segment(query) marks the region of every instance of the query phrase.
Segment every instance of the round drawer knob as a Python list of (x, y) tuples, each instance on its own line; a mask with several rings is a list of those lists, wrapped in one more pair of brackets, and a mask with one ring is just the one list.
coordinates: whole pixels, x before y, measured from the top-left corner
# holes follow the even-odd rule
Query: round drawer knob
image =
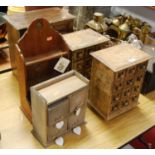
[(56, 127), (57, 129), (61, 129), (64, 125), (64, 121), (59, 121), (61, 122), (56, 123)]
[(80, 115), (81, 109), (82, 108), (77, 108), (75, 111), (75, 115), (78, 116)]
[(127, 102), (125, 102), (124, 105), (127, 106), (130, 104)]

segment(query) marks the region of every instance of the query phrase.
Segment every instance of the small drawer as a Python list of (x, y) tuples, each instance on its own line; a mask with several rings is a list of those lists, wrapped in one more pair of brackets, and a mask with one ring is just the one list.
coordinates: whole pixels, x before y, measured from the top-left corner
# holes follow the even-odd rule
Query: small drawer
[(115, 81), (122, 81), (125, 77), (125, 72), (127, 71), (124, 70), (122, 71), (120, 71), (115, 74)]
[(124, 90), (123, 91), (122, 96), (123, 98), (130, 97), (132, 94), (132, 88), (128, 88)]
[(88, 94), (88, 88), (84, 88), (81, 90), (79, 90), (69, 96), (70, 106), (70, 112), (74, 112), (76, 108), (86, 103), (87, 102)]
[(84, 59), (84, 50), (80, 50), (72, 52), (72, 61), (76, 61)]
[(138, 65), (137, 66), (136, 72), (139, 73), (145, 73), (147, 66), (147, 62), (143, 62), (145, 63), (142, 63)]
[(119, 105), (117, 104), (113, 106), (112, 105), (111, 112), (115, 112), (119, 110)]
[(121, 82), (116, 81), (118, 82), (114, 82), (113, 91), (112, 89), (114, 95), (116, 93), (119, 91), (123, 91), (122, 90), (124, 87), (124, 81), (119, 81)]
[(62, 135), (66, 133), (67, 131), (67, 119), (63, 119), (65, 120), (61, 120), (57, 122), (51, 126), (48, 126), (48, 130), (47, 128), (48, 132), (48, 140), (51, 141), (57, 137)]
[(84, 67), (84, 61), (82, 60), (83, 61), (78, 61), (73, 63), (72, 68), (73, 69), (77, 70), (78, 72), (83, 73)]
[(136, 67), (135, 66), (128, 68), (126, 71), (126, 76), (125, 74), (126, 79), (131, 78), (133, 78), (135, 75), (136, 71)]
[(135, 85), (132, 89), (132, 95), (139, 95), (140, 94), (141, 86), (142, 85)]
[(139, 102), (138, 101), (139, 95), (135, 94), (131, 97), (131, 99), (130, 100), (132, 104), (135, 103)]
[(120, 102), (121, 98), (121, 93), (119, 93), (114, 95), (113, 95), (112, 99), (112, 103), (113, 105), (118, 102)]
[(125, 97), (122, 101), (120, 106), (122, 107), (126, 107), (130, 105), (130, 99), (128, 98), (129, 99), (126, 98), (125, 100)]
[(135, 79), (135, 85), (141, 85), (143, 81), (144, 77), (144, 74), (140, 74), (136, 76)]
[(54, 124), (54, 123), (59, 121), (63, 119), (68, 115), (69, 111), (69, 102), (68, 98), (64, 98), (60, 100), (55, 102), (56, 103), (52, 103), (49, 107), (48, 105), (48, 115), (47, 113), (48, 119), (48, 125), (50, 126)]
[(127, 88), (133, 86), (135, 82), (134, 78), (132, 78), (127, 80), (126, 79), (125, 86)]
[(80, 106), (75, 109), (73, 110), (75, 110), (69, 118), (68, 121), (68, 128), (71, 129), (72, 129), (83, 123), (84, 123), (85, 115), (86, 108), (86, 104), (85, 104), (81, 106)]
[(91, 68), (92, 64), (92, 59), (91, 58), (86, 60), (85, 61), (85, 68), (88, 69), (86, 68)]

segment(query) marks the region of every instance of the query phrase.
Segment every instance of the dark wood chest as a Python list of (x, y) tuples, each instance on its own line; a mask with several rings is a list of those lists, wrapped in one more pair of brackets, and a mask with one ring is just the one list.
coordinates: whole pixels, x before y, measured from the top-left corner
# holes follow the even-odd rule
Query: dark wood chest
[(68, 45), (70, 49), (71, 53), (72, 69), (74, 69), (76, 70), (88, 78), (90, 78), (91, 67), (92, 59), (90, 55), (91, 52), (96, 51), (100, 49), (105, 48), (107, 43), (108, 43), (109, 39), (106, 37), (90, 29), (86, 29), (84, 30), (78, 31), (63, 35), (64, 40), (65, 40)]

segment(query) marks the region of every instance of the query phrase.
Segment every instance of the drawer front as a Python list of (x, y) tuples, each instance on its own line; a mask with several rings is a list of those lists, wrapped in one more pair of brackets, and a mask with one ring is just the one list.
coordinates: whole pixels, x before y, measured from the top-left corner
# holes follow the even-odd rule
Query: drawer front
[(69, 109), (69, 102), (68, 98), (64, 98), (60, 100), (55, 102), (56, 103), (52, 103), (52, 105), (48, 107), (48, 117), (47, 115), (48, 119), (48, 125), (50, 126), (66, 117), (68, 115)]
[(136, 73), (136, 66), (133, 66), (127, 69), (126, 70), (126, 79), (129, 79), (134, 78), (134, 77)]
[(88, 92), (88, 88), (84, 88), (81, 90), (77, 91), (69, 96), (70, 104), (70, 111), (71, 113), (75, 111), (77, 107), (78, 107), (86, 103), (87, 102)]
[(90, 58), (91, 59), (86, 59), (85, 62), (85, 67), (86, 69), (91, 68), (92, 64), (92, 59)]
[(84, 49), (72, 52), (72, 60), (73, 62), (76, 61), (84, 59), (84, 50), (82, 50)]
[(84, 61), (82, 59), (81, 61), (73, 62), (72, 67), (72, 69), (74, 69), (81, 73), (83, 73), (84, 69)]
[(145, 73), (147, 66), (147, 62), (143, 62), (143, 63), (137, 65), (137, 66), (136, 70), (137, 74)]
[[(68, 121), (68, 128), (71, 129), (72, 129), (83, 123), (84, 123), (85, 115), (86, 108), (86, 104), (83, 105), (78, 107), (76, 112), (75, 110), (69, 118)], [(79, 110), (80, 108), (80, 112), (78, 112)]]
[(67, 131), (67, 119), (63, 119), (65, 120), (59, 120), (61, 121), (57, 122), (51, 126), (49, 126), (47, 130), (48, 130), (48, 141), (51, 141), (57, 137), (62, 135), (66, 133)]

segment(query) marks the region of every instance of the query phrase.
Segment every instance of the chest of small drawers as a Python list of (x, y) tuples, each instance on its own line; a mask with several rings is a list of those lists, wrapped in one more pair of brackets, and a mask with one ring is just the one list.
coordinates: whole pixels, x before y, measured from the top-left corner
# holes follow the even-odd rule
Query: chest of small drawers
[(107, 42), (108, 44), (109, 39), (106, 37), (90, 29), (86, 29), (84, 30), (78, 31), (63, 35), (64, 40), (65, 40), (68, 45), (70, 49), (71, 53), (72, 69), (74, 69), (76, 70), (88, 78), (90, 78), (91, 66), (92, 59), (91, 58), (90, 54), (91, 52), (99, 50), (106, 47)]
[(95, 52), (91, 54), (93, 58), (92, 69), (90, 84), (90, 90), (89, 94), (90, 104), (93, 108), (107, 120), (111, 119), (135, 107), (138, 103), (138, 99), (142, 84), (144, 75), (146, 70), (148, 60), (151, 59), (149, 55), (135, 48), (128, 44), (121, 44), (112, 47)]
[(71, 71), (62, 75), (31, 87), (31, 92), (32, 112), (33, 132), (37, 139), (45, 146), (46, 146), (53, 142), (57, 137), (62, 136), (73, 129), (74, 128), (84, 123), (85, 115), (85, 110), (87, 105), (88, 89), (88, 85), (89, 81), (80, 74), (75, 71)]

